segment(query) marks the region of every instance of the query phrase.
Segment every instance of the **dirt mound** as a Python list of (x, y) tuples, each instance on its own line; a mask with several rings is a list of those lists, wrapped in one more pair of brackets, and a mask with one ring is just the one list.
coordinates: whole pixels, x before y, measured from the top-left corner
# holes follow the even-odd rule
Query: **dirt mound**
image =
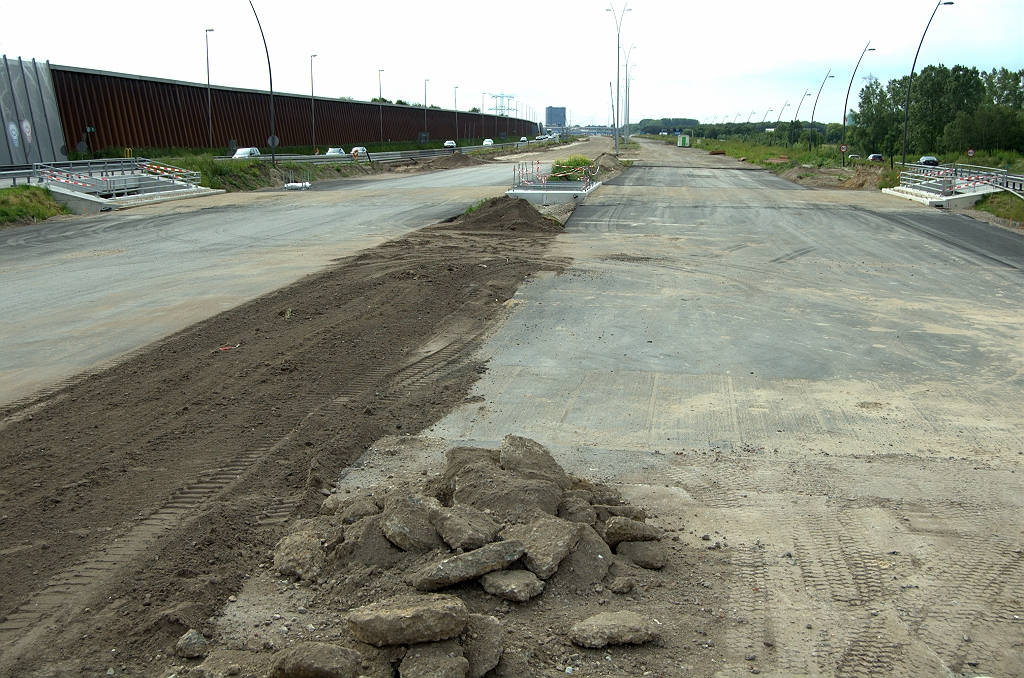
[(616, 171), (622, 169), (622, 166), (618, 159), (612, 154), (606, 153), (602, 153), (595, 158), (594, 163), (599, 167), (601, 171)]
[(884, 168), (877, 166), (858, 166), (853, 177), (848, 179), (841, 184), (841, 188), (857, 190), (877, 190), (879, 181), (884, 173)]
[(556, 232), (562, 230), (562, 225), (541, 215), (534, 206), (525, 200), (503, 196), (488, 200), (468, 214), (461, 215), (439, 226), (447, 230), (473, 231), (477, 232), (488, 231), (502, 232), (507, 231), (530, 232)]
[[(622, 501), (616, 489), (566, 474), (546, 448), (529, 439), (509, 435), (498, 450), (463, 447), (448, 451), (445, 469), (438, 477), (414, 477), (356, 490), (338, 490), (323, 503), (322, 517), (297, 523), (277, 547), (272, 576), (281, 595), (291, 599), (294, 591), (308, 591), (298, 616), (277, 633), (259, 618), (238, 618), (235, 631), (225, 631), (203, 669), (224, 663), (225, 645), (233, 650), (232, 660), (244, 669), (258, 666), (270, 649), (298, 653), (329, 640), (333, 653), (357, 652), (364, 676), (440, 675), (449, 662), (471, 667), (450, 675), (529, 676), (583, 671), (588, 675), (636, 675), (658, 664), (653, 657), (663, 650), (650, 642), (689, 614), (680, 603), (695, 594), (681, 585), (677, 565), (667, 565), (668, 554), (678, 548), (663, 530), (646, 523), (646, 512)], [(346, 509), (361, 502), (383, 507), (384, 512), (344, 526)], [(408, 537), (428, 530), (441, 545), (427, 551), (409, 546)], [(297, 571), (288, 564), (296, 558), (325, 564), (316, 574)], [(623, 617), (642, 630), (639, 634), (620, 628)], [(283, 599), (259, 604), (264, 611), (287, 603)], [(254, 606), (242, 592), (238, 606)], [(701, 618), (699, 634), (705, 634), (709, 619)], [(300, 542), (309, 553), (297, 553)]]
[[(440, 351), (430, 343), (440, 336), (474, 337), (493, 329), (522, 280), (540, 269), (559, 270), (564, 262), (544, 255), (554, 232), (456, 232), (436, 229), (419, 230), (339, 261), (337, 265), (189, 327), (113, 367), (59, 391), (49, 401), (1, 409), (0, 465), (19, 488), (1, 495), (0, 543), (18, 546), (0, 559), (0, 621), (26, 624), (24, 631), (5, 630), (4, 642), (36, 632), (41, 640), (20, 652), (17, 670), (5, 670), (16, 658), (0, 649), (0, 675), (31, 675), (41, 666), (72, 656), (80, 670), (68, 664), (53, 675), (97, 675), (106, 671), (111, 648), (133, 675), (161, 675), (151, 657), (172, 654), (176, 640), (190, 629), (211, 634), (211, 618), (262, 564), (291, 517), (315, 515), (332, 481), (374, 441), (389, 433), (419, 432), (462, 402), (483, 370), (471, 341), (453, 342)], [(340, 515), (345, 534), (382, 532), (387, 506), (367, 502)], [(331, 567), (301, 550), (309, 543), (333, 539), (331, 526), (308, 525), (312, 539), (295, 539), (293, 553), (282, 554), (282, 563), (302, 573)], [(369, 568), (386, 566), (394, 549), (382, 536), (355, 555)], [(48, 635), (34, 616), (38, 600), (53, 601), (53, 610), (76, 610)], [(82, 584), (69, 591), (62, 582), (72, 578)], [(32, 600), (29, 614), (18, 610)]]
[(456, 152), (452, 154), (435, 158), (423, 163), (423, 166), (432, 169), (450, 169), (483, 165), (485, 162), (479, 158), (461, 153)]

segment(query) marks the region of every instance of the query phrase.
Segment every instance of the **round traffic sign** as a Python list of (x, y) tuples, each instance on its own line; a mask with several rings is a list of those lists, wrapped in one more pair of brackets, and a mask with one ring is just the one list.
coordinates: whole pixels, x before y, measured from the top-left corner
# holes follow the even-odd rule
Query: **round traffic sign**
[(848, 147), (846, 144), (842, 144), (840, 147), (841, 152), (845, 153), (848, 149)]
[(968, 157), (974, 157), (975, 153), (974, 149), (968, 149), (967, 154)]
[(279, 144), (279, 139), (276, 135), (272, 135), (267, 139), (268, 146), (273, 147), (277, 147)]

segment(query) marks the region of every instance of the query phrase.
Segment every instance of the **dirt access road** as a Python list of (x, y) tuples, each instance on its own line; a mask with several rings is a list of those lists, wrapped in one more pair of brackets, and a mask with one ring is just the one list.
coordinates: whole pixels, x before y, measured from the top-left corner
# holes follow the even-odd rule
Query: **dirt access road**
[[(153, 675), (173, 663), (161, 654), (190, 626), (222, 642), (210, 659), (260, 667), (301, 635), (271, 621), (306, 610), (318, 628), (339, 629), (326, 590), (299, 589), (268, 573), (268, 552), (293, 516), (315, 514), (320, 492), (333, 479), (341, 492), (441, 471), (446, 448), (465, 443), (496, 447), (506, 433), (524, 434), (549, 446), (567, 471), (615, 484), (675, 537), (672, 561), (640, 591), (624, 598), (580, 590), (557, 604), (515, 606), (499, 614), (510, 630), (509, 647), (537, 674), (620, 675), (1021, 675), (1021, 491), (1021, 277), (1012, 252), (991, 253), (938, 238), (944, 215), (875, 194), (805, 190), (756, 169), (695, 151), (645, 146), (641, 163), (595, 193), (561, 233), (438, 229), (403, 238), (175, 335), (149, 352), (30, 407), (4, 412), (2, 519), (0, 670), (10, 675)], [(564, 633), (582, 614), (626, 608), (657, 616), (664, 628), (661, 644), (601, 651), (573, 649)], [(272, 624), (252, 647), (252, 625)]]

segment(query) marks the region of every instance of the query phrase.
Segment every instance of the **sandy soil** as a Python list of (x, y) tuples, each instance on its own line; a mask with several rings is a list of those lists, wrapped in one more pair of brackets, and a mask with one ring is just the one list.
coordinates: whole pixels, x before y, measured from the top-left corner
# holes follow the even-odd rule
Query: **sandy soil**
[(477, 218), (425, 229), (343, 260), (333, 268), (186, 329), (133, 358), (37, 402), (3, 409), (0, 461), (4, 479), (0, 494), (0, 675), (20, 676), (36, 669), (61, 675), (98, 675), (109, 667), (135, 675), (154, 675), (162, 663), (150, 664), (189, 626), (212, 632), (210, 618), (257, 567), (283, 532), (280, 524), (291, 516), (317, 510), (322, 490), (374, 441), (388, 434), (419, 431), (463, 399), (483, 366), (470, 355), (508, 310), (505, 304), (525, 277), (541, 270), (559, 270), (564, 263), (543, 257), (546, 246), (560, 228), (520, 202), (503, 199), (478, 211)]

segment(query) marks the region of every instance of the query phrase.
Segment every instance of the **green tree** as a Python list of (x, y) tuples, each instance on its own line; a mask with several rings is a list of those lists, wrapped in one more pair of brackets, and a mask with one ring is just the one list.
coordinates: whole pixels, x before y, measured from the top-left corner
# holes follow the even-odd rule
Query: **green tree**
[(1018, 109), (1024, 109), (1024, 70), (1018, 71), (1011, 71), (1005, 68), (998, 69), (993, 68), (990, 72), (982, 74), (985, 88), (986, 103)]

